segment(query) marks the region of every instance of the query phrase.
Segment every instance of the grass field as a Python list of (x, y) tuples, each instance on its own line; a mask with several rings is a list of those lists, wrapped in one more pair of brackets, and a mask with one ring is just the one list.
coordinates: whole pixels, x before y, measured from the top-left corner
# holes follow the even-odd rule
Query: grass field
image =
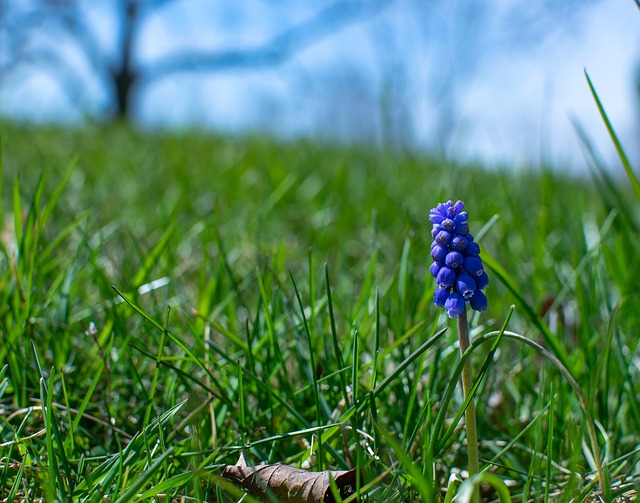
[[(614, 496), (635, 487), (640, 452), (639, 283), (640, 271), (638, 197), (620, 165), (581, 179), (562, 174), (561, 167), (488, 169), (417, 155), (307, 142), (286, 143), (260, 138), (221, 138), (198, 133), (144, 133), (125, 127), (34, 127), (2, 124), (2, 226), (0, 262), (1, 405), (0, 482), (3, 501), (183, 501), (255, 501), (219, 475), (243, 453), (248, 464), (283, 463), (316, 471), (360, 467), (359, 491), (366, 501), (449, 501), (458, 491), (455, 475), (465, 478), (466, 458), (464, 421), (457, 421), (463, 402), (455, 324), (431, 302), (435, 284), (429, 273), (431, 233), (428, 210), (446, 199), (463, 199), (490, 278), (487, 311), (470, 317), (474, 375), (482, 377), (476, 395), (481, 468), (500, 477), (514, 501), (586, 501), (598, 491), (591, 422)], [(492, 344), (514, 305), (506, 329), (545, 346), (557, 362), (508, 333)], [(559, 366), (559, 362), (574, 376), (585, 402)], [(482, 486), (487, 502), (500, 498), (491, 486)]]

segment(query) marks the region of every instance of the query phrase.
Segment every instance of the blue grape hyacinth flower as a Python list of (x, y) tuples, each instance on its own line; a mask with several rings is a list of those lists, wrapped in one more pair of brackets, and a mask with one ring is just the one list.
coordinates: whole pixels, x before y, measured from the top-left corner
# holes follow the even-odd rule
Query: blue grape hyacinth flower
[(454, 203), (448, 201), (439, 204), (430, 211), (429, 219), (433, 226), (431, 233), (434, 240), (431, 247), (431, 257), (433, 261), (430, 268), (431, 275), (436, 279), (437, 287), (434, 294), (434, 305), (445, 308), (449, 317), (454, 318), (459, 316), (466, 308), (467, 302), (475, 311), (481, 311), (487, 309), (487, 299), (483, 291), (488, 284), (489, 279), (484, 269), (480, 253), (480, 248), (469, 231), (467, 211), (463, 211), (464, 204), (461, 200)]

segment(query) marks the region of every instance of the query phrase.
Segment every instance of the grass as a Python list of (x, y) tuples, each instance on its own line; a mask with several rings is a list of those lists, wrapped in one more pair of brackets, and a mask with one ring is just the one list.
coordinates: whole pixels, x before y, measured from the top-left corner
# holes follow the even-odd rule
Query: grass
[[(2, 243), (0, 257), (0, 422), (0, 487), (5, 501), (139, 501), (250, 501), (219, 475), (243, 453), (248, 464), (282, 462), (315, 470), (361, 468), (362, 490), (368, 501), (450, 501), (467, 460), (459, 378), (462, 368), (453, 324), (431, 302), (434, 285), (428, 274), (430, 236), (429, 209), (445, 199), (464, 199), (491, 278), (488, 311), (470, 318), (474, 375), (480, 451), (484, 498), (492, 502), (504, 497), (504, 482), (513, 501), (586, 501), (597, 488), (595, 452), (586, 420), (592, 417), (614, 495), (634, 486), (640, 452), (640, 375), (636, 360), (640, 315), (637, 282), (640, 272), (638, 199), (622, 176), (600, 164), (582, 133), (593, 177), (576, 179), (550, 167), (494, 170), (416, 155), (307, 142), (285, 143), (257, 137), (229, 139), (198, 133), (145, 133), (121, 126), (68, 129), (3, 123), (2, 128)], [(522, 335), (544, 346), (552, 359), (521, 340)], [(472, 492), (463, 483), (459, 499)]]

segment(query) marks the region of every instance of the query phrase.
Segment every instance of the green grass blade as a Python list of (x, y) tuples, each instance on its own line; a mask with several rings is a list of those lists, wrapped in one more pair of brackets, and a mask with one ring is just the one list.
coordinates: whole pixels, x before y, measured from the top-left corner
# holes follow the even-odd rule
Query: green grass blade
[[(325, 263), (324, 267), (326, 292), (327, 298), (327, 306), (329, 314), (330, 326), (334, 352), (338, 368), (341, 369), (345, 367), (338, 339), (333, 303), (329, 273), (329, 266)], [(345, 403), (349, 403), (349, 400), (346, 383), (344, 376), (340, 372), (339, 377), (340, 385)]]
[(473, 346), (469, 348), (461, 358), (448, 385), (439, 410), (432, 433), (434, 439), (437, 439), (438, 443), (434, 453), (438, 453), (444, 446), (452, 434), (463, 415), (468, 405), (474, 397), (478, 388), (483, 381), (494, 361), (494, 357), (514, 310), (512, 305), (495, 340), (482, 366), (468, 395), (444, 435), (441, 434), (441, 430), (444, 423), (447, 407), (453, 396), (454, 391), (461, 376), (466, 361), (471, 355), (473, 351)]
[[(141, 460), (146, 462), (145, 443), (154, 441), (158, 436), (158, 431), (167, 429), (170, 423), (178, 412), (184, 405), (187, 401), (183, 401), (172, 407), (162, 414), (159, 418), (155, 419), (148, 425), (144, 429), (143, 433), (136, 434), (126, 447), (120, 452), (109, 457), (106, 461), (101, 464), (92, 472), (92, 476), (94, 491), (106, 490), (113, 487), (118, 488), (120, 483), (118, 480), (127, 466)], [(88, 485), (88, 481), (84, 480), (76, 486), (74, 500), (78, 498), (78, 494), (86, 493), (89, 489)]]
[(165, 332), (167, 336), (185, 352), (197, 365), (213, 379), (215, 379), (210, 370), (204, 362), (200, 358), (196, 356), (194, 352), (184, 344), (184, 342), (177, 337), (172, 332), (164, 330), (166, 329), (152, 318), (139, 307), (135, 304), (125, 295), (114, 286), (112, 285), (113, 290), (122, 298), (124, 302), (141, 315), (161, 332)]
[[(359, 365), (360, 352), (359, 349), (359, 335), (357, 330), (355, 330), (353, 335), (352, 352), (352, 361), (351, 370), (352, 368), (351, 384), (353, 399), (353, 403), (356, 403), (358, 399), (359, 379), (360, 370)], [(345, 403), (349, 403), (347, 400)]]
[(380, 434), (385, 443), (389, 445), (397, 457), (401, 465), (407, 472), (411, 479), (411, 485), (416, 488), (423, 502), (428, 502), (435, 501), (433, 482), (427, 479), (413, 459), (410, 459), (399, 442), (394, 439), (391, 434), (376, 424), (376, 429)]
[(43, 208), (39, 218), (39, 232), (42, 232), (50, 217), (53, 210), (56, 206), (66, 187), (79, 161), (79, 156), (76, 155), (69, 161), (60, 181), (54, 190)]
[(154, 368), (150, 387), (148, 393), (148, 398), (149, 402), (146, 408), (143, 423), (144, 425), (148, 424), (150, 418), (153, 410), (153, 403), (158, 385), (159, 372), (161, 364), (162, 357), (165, 347), (166, 334), (168, 330), (168, 326), (171, 312), (171, 308), (167, 307), (164, 327), (156, 355)]
[(73, 490), (73, 481), (74, 479), (65, 450), (63, 440), (54, 411), (53, 400), (54, 389), (53, 388), (55, 369), (52, 368), (48, 382), (46, 414), (47, 427), (51, 429), (57, 449), (55, 453), (57, 456), (53, 458), (53, 462), (57, 464), (57, 459), (59, 459), (66, 478), (60, 477), (58, 485), (60, 492), (66, 489), (69, 494), (64, 494), (65, 500), (68, 495), (70, 497)]
[(573, 120), (572, 122), (581, 144), (587, 163), (586, 163), (597, 186), (603, 202), (607, 205), (609, 213), (615, 210), (620, 212), (625, 221), (626, 225), (636, 233), (639, 231), (638, 225), (635, 220), (633, 214), (633, 209), (625, 200), (622, 193), (622, 189), (606, 167), (604, 162), (597, 154), (591, 140), (584, 129), (577, 120)]
[(161, 470), (166, 460), (172, 455), (174, 448), (170, 447), (157, 459), (142, 474), (138, 476), (134, 483), (114, 502), (117, 503), (127, 503), (136, 499), (138, 499), (138, 494), (149, 480)]
[[(107, 360), (109, 352), (113, 346), (115, 338), (111, 337), (104, 353), (95, 359), (96, 363), (93, 372), (93, 377), (88, 388), (83, 395), (82, 400), (75, 418), (71, 426), (74, 431), (77, 429), (87, 408), (102, 377), (105, 368), (107, 364)], [(111, 329), (112, 323), (107, 323), (105, 328), (107, 332)]]
[(25, 470), (27, 466), (27, 463), (23, 462), (19, 464), (18, 472), (15, 477), (13, 482), (9, 493), (6, 500), (6, 503), (13, 503), (17, 496), (19, 491), (22, 487), (25, 482), (24, 477)]
[[(611, 501), (610, 493), (611, 489), (609, 471), (607, 466), (601, 458), (595, 423), (591, 411), (580, 386), (567, 367), (565, 367), (556, 355), (536, 342), (528, 338), (516, 333), (504, 331), (502, 336), (509, 339), (515, 340), (531, 347), (548, 360), (558, 369), (576, 394), (586, 421), (589, 438), (590, 446), (592, 450), (592, 457), (596, 465), (597, 469), (598, 480), (605, 500)], [(472, 351), (480, 345), (499, 336), (500, 332), (491, 332), (475, 340), (471, 345), (468, 351)]]
[(174, 222), (165, 232), (154, 247), (147, 253), (146, 253), (142, 267), (134, 277), (131, 283), (135, 286), (138, 286), (144, 283), (148, 277), (149, 273), (157, 263), (169, 244), (178, 226), (177, 222)]
[(474, 491), (479, 488), (481, 484), (489, 484), (497, 493), (500, 503), (511, 503), (511, 499), (508, 487), (506, 485), (497, 475), (487, 472), (482, 472), (466, 480), (460, 487), (456, 501), (460, 503), (469, 503), (473, 501)]
[(531, 321), (539, 330), (546, 344), (550, 346), (553, 352), (566, 368), (570, 368), (567, 352), (558, 339), (556, 335), (551, 332), (548, 327), (535, 310), (529, 304), (520, 292), (516, 283), (493, 257), (487, 253), (483, 253), (483, 263), (491, 270), (494, 275), (498, 277), (518, 301)]
[[(555, 404), (555, 393), (553, 383), (551, 380), (550, 393), (550, 399), (548, 411), (548, 431), (545, 455), (546, 453), (546, 467), (545, 476), (547, 481), (552, 480), (551, 476), (552, 468), (553, 450), (554, 428)], [(545, 503), (549, 503), (550, 483), (545, 484), (544, 501)]]
[(246, 422), (245, 403), (246, 403), (244, 391), (244, 383), (243, 368), (239, 359), (236, 364), (236, 368), (238, 383), (237, 395), (237, 399), (239, 406), (239, 432), (243, 444), (246, 444)]
[(373, 362), (373, 367), (371, 383), (371, 388), (374, 389), (377, 383), (378, 369), (378, 361), (380, 350), (380, 334), (381, 330), (380, 321), (380, 296), (378, 288), (376, 288), (375, 307), (375, 326), (374, 339)]
[[(309, 352), (309, 372), (313, 386), (313, 395), (315, 404), (316, 424), (321, 426), (322, 422), (320, 396), (316, 372), (315, 358), (314, 354), (315, 350), (313, 345), (309, 328), (304, 310), (304, 306), (293, 275), (290, 270), (289, 274), (291, 279), (303, 323), (304, 334), (305, 334)], [(319, 469), (323, 470), (323, 450), (321, 432), (318, 432), (318, 455)]]
[(23, 245), (23, 214), (21, 198), (20, 184), (20, 180), (17, 176), (14, 180), (13, 189), (13, 211), (14, 233), (20, 255), (16, 258), (20, 258)]
[(282, 364), (282, 353), (278, 344), (273, 318), (269, 306), (269, 300), (262, 276), (257, 270), (256, 275), (258, 281), (259, 289), (261, 297), (263, 313), (267, 327), (268, 338), (270, 345), (270, 349), (272, 354), (278, 363)]
[(398, 365), (394, 368), (392, 372), (385, 377), (372, 391), (377, 395), (399, 376), (406, 368), (423, 354), (423, 353), (437, 342), (447, 330), (447, 326), (439, 331), (421, 345)]
[(54, 434), (50, 422), (50, 410), (48, 405), (47, 390), (46, 392), (47, 385), (43, 376), (40, 381), (41, 399), (44, 406), (45, 417), (46, 445), (46, 449), (48, 461), (48, 478), (45, 490), (50, 497), (54, 497), (56, 500), (61, 497), (60, 487), (61, 483), (61, 476), (58, 467), (54, 445)]
[(637, 197), (640, 198), (640, 183), (620, 142), (609, 119), (602, 103), (588, 74), (585, 69), (585, 76), (592, 95), (595, 101), (601, 116), (605, 124), (610, 137), (614, 144), (619, 157), (631, 184)]
[(408, 290), (409, 286), (409, 255), (412, 243), (409, 237), (406, 237), (404, 243), (399, 266), (398, 277), (398, 293), (400, 301), (400, 312), (405, 314), (406, 310)]
[(197, 474), (196, 472), (185, 472), (187, 473), (182, 473), (169, 478), (155, 485), (137, 497), (138, 500), (143, 501), (159, 496), (169, 491), (178, 489), (188, 484)]

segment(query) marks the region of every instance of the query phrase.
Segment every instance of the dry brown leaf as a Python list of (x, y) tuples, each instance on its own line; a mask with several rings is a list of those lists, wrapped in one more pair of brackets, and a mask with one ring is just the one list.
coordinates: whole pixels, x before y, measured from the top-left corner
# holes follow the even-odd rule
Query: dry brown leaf
[(242, 457), (238, 464), (225, 466), (222, 476), (247, 489), (250, 493), (264, 501), (272, 501), (270, 495), (274, 496), (279, 502), (300, 503), (336, 503), (330, 487), (330, 478), (334, 481), (343, 499), (355, 492), (357, 472), (356, 468), (346, 471), (331, 471), (313, 472), (281, 464), (254, 466), (245, 466)]

